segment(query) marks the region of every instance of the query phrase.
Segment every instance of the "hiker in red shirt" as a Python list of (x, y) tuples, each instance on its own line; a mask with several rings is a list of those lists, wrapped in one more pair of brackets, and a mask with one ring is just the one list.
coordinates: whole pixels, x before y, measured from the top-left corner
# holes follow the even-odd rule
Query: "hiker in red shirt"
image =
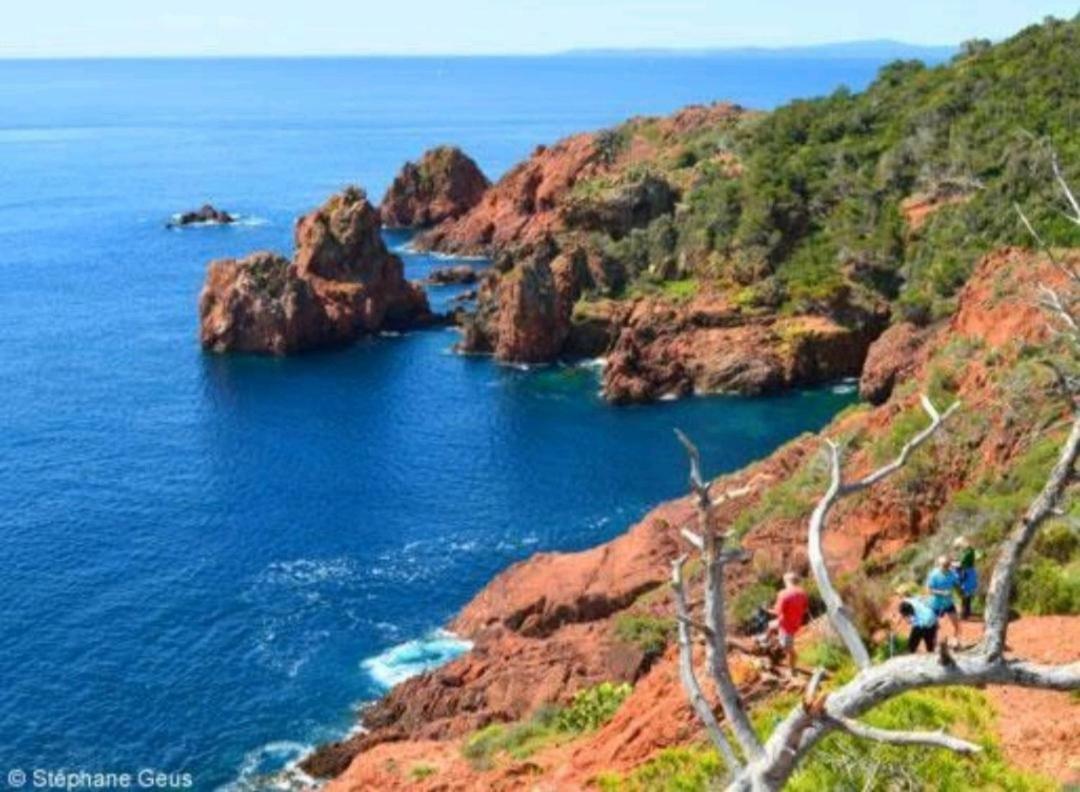
[(796, 667), (796, 655), (794, 643), (795, 636), (802, 627), (809, 607), (809, 597), (799, 585), (799, 577), (793, 572), (786, 572), (783, 577), (784, 587), (778, 594), (774, 608), (771, 612), (776, 618), (770, 623), (769, 631), (775, 634), (781, 646), (786, 653), (790, 668), (793, 672)]

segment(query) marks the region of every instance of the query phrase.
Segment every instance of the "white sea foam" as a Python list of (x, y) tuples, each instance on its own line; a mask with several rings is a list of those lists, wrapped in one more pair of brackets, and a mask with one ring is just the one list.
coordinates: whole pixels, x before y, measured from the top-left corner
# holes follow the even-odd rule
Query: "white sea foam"
[(297, 792), (319, 788), (322, 784), (302, 771), (298, 763), (313, 750), (313, 746), (297, 742), (281, 740), (268, 743), (247, 753), (242, 762), (237, 777), (232, 781), (220, 787), (218, 792), (252, 792), (270, 790), (280, 790), (284, 792)]
[(831, 388), (831, 392), (838, 395), (846, 395), (855, 392), (857, 389), (857, 381), (845, 381), (835, 385)]
[(428, 636), (397, 645), (378, 655), (363, 661), (361, 667), (382, 689), (387, 690), (407, 679), (438, 667), (469, 651), (472, 647), (472, 642), (460, 638), (445, 630), (437, 630)]
[(607, 359), (604, 357), (597, 357), (595, 358), (587, 359), (576, 362), (574, 366), (581, 368), (603, 370), (607, 364)]

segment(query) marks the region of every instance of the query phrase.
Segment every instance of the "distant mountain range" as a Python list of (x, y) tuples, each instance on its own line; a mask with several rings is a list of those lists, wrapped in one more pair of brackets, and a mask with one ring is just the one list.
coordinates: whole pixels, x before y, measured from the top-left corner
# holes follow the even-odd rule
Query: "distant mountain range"
[(578, 49), (566, 51), (562, 55), (606, 57), (621, 55), (660, 57), (713, 57), (722, 56), (773, 58), (787, 58), (792, 57), (878, 59), (890, 60), (915, 58), (931, 62), (943, 61), (951, 57), (958, 49), (957, 45), (924, 45), (884, 39), (783, 47), (774, 47), (688, 48)]

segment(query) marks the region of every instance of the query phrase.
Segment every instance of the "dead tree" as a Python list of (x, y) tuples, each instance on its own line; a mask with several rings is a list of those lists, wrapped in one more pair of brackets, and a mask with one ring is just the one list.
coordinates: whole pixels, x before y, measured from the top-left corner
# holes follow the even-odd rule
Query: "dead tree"
[[(876, 484), (902, 468), (915, 451), (942, 428), (959, 403), (940, 412), (925, 395), (921, 401), (930, 423), (903, 446), (895, 460), (853, 482), (844, 480), (839, 446), (826, 440), (831, 472), (829, 488), (814, 508), (808, 527), (808, 551), (812, 572), (826, 605), (828, 619), (860, 670), (853, 679), (831, 692), (818, 693), (823, 674), (820, 669), (813, 674), (802, 703), (794, 708), (766, 739), (760, 741), (750, 725), (741, 696), (732, 681), (726, 655), (724, 565), (746, 555), (739, 548), (726, 546), (729, 538), (716, 527), (715, 506), (744, 492), (725, 492), (714, 498), (701, 474), (699, 450), (681, 433), (676, 433), (689, 454), (691, 488), (698, 516), (697, 531), (684, 530), (682, 535), (703, 561), (704, 617), (701, 623), (693, 621), (687, 601), (683, 569), (686, 555), (673, 563), (672, 580), (678, 623), (681, 677), (694, 709), (726, 763), (728, 790), (778, 790), (785, 784), (800, 762), (829, 732), (844, 731), (860, 739), (890, 744), (933, 746), (966, 754), (980, 751), (977, 745), (940, 732), (896, 731), (875, 728), (857, 720), (861, 715), (889, 699), (915, 689), (940, 686), (999, 684), (1067, 691), (1080, 689), (1080, 661), (1055, 667), (1006, 656), (1006, 639), (1014, 580), (1023, 553), (1044, 521), (1058, 511), (1058, 504), (1073, 477), (1080, 447), (1080, 377), (1056, 369), (1058, 382), (1071, 402), (1072, 426), (1044, 486), (1004, 541), (988, 587), (984, 635), (978, 644), (965, 652), (951, 651), (943, 639), (936, 655), (904, 655), (875, 665), (847, 607), (832, 582), (822, 549), (822, 540), (830, 510), (839, 500)], [(1080, 299), (1080, 272), (1046, 245), (1018, 206), (1019, 218), (1057, 268), (1066, 274), (1067, 292), (1040, 285), (1040, 300), (1071, 347), (1074, 361), (1080, 348), (1080, 319), (1075, 311)], [(738, 755), (727, 739), (699, 685), (693, 664), (692, 639), (696, 631), (705, 639), (707, 666), (718, 694), (720, 706), (738, 745)], [(1080, 226), (1080, 206), (1053, 158), (1054, 176), (1067, 201), (1066, 216)]]

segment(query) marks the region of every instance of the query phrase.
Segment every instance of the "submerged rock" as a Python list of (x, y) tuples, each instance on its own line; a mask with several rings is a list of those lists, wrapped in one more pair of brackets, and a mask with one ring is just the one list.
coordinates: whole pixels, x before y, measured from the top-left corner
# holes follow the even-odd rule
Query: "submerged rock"
[(210, 204), (205, 204), (200, 209), (182, 213), (173, 220), (167, 223), (167, 227), (175, 227), (199, 224), (230, 224), (235, 222), (236, 218), (228, 212), (218, 209)]
[(433, 285), (468, 285), (476, 283), (478, 279), (478, 272), (472, 267), (465, 264), (438, 268), (431, 271), (425, 281)]
[(417, 163), (407, 162), (394, 180), (383, 199), (380, 210), (383, 224), (392, 228), (426, 227), (461, 216), (475, 206), (489, 187), (489, 182), (475, 162), (458, 148), (444, 146), (427, 151)]
[(435, 323), (422, 288), (404, 279), (402, 261), (387, 250), (381, 238), (378, 213), (360, 189), (349, 188), (298, 221), (295, 233), (296, 252), (291, 262), (274, 253), (260, 252), (242, 259), (224, 259), (211, 262), (199, 303), (200, 336), (203, 347), (213, 352), (243, 352), (283, 355), (351, 342), (361, 335), (385, 329), (396, 330)]

